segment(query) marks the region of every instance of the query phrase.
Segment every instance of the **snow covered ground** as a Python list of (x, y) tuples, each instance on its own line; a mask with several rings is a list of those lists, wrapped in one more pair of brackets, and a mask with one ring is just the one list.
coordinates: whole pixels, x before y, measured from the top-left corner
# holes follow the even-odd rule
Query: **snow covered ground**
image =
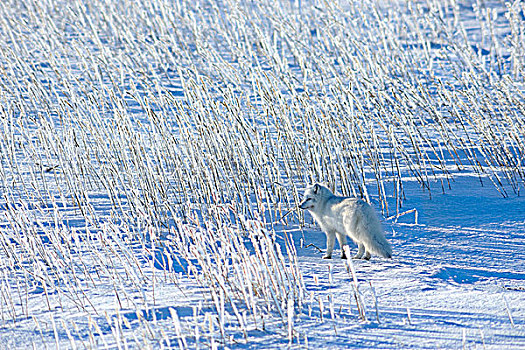
[[(357, 317), (350, 285), (351, 279), (341, 262), (321, 260), (316, 251), (298, 249), (308, 289), (318, 291), (321, 299), (333, 298), (336, 320), (309, 324), (304, 331), (312, 339), (324, 339), (315, 346), (342, 346), (352, 348), (524, 348), (525, 342), (523, 325), (525, 300), (524, 241), (525, 222), (522, 214), (525, 203), (522, 198), (503, 199), (491, 188), (478, 186), (476, 177), (457, 177), (450, 193), (437, 195), (431, 200), (415, 186), (411, 190), (411, 199), (406, 206), (418, 208), (418, 225), (414, 225), (413, 216), (395, 224), (385, 224), (396, 255), (392, 262), (375, 258), (370, 261), (353, 261), (367, 308), (368, 322), (356, 324), (347, 320)], [(306, 237), (324, 247), (322, 234), (309, 229)], [(371, 285), (376, 293), (379, 321), (375, 311), (375, 303)], [(330, 336), (325, 336), (331, 326), (337, 328)], [(332, 284), (329, 277), (329, 268), (332, 268)], [(514, 323), (513, 327), (509, 317), (509, 311)], [(336, 312), (342, 307), (341, 317)], [(353, 306), (349, 312), (348, 304)]]
[[(6, 0), (0, 3), (0, 348), (204, 348), (525, 349), (525, 201), (522, 196), (525, 182), (525, 4), (521, 1), (283, 1), (198, 1), (176, 0), (124, 1)], [(306, 184), (322, 180), (346, 195), (362, 196), (376, 207), (394, 251), (393, 260), (322, 260), (326, 238), (309, 215), (296, 208)]]

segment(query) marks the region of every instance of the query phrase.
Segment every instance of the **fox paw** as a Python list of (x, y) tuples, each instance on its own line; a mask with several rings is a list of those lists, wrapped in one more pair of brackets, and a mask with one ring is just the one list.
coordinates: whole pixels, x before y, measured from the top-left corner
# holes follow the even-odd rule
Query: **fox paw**
[(332, 258), (331, 255), (326, 255), (321, 258), (325, 259), (331, 259)]

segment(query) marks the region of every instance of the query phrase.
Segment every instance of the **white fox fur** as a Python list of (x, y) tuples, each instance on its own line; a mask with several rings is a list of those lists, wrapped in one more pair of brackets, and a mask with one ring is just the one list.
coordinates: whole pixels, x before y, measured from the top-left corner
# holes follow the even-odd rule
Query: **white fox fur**
[(392, 249), (390, 244), (385, 237), (380, 222), (374, 209), (362, 199), (351, 197), (343, 197), (334, 195), (329, 189), (322, 185), (318, 184), (314, 184), (306, 189), (303, 200), (299, 208), (308, 210), (320, 226), (327, 236), (327, 248), (325, 256), (322, 258), (331, 259), (336, 236), (342, 251), (342, 258), (346, 258), (344, 251), (343, 246), (347, 244), (346, 236), (349, 236), (358, 246), (358, 251), (354, 258), (357, 259), (370, 259), (372, 253), (387, 258), (392, 258)]

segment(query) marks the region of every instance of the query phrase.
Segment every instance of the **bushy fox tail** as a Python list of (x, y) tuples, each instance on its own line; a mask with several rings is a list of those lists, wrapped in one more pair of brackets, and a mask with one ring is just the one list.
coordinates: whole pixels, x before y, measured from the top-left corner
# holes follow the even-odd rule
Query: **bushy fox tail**
[(365, 243), (366, 248), (372, 253), (381, 256), (385, 258), (392, 258), (392, 248), (390, 244), (386, 239), (381, 224), (377, 215), (374, 209), (371, 206), (367, 205), (363, 208), (363, 215), (366, 219), (361, 221), (363, 226), (361, 227), (364, 231)]
[(377, 234), (372, 237), (374, 238), (371, 243), (370, 250), (374, 253), (383, 257), (391, 259), (392, 257), (392, 248), (390, 244), (386, 239), (384, 235), (382, 231), (380, 235)]

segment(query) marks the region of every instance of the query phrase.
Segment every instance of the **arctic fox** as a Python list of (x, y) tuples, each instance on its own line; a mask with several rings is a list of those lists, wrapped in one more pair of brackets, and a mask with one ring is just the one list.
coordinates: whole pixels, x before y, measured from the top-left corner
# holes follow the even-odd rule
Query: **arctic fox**
[(343, 246), (347, 244), (346, 236), (349, 236), (358, 246), (358, 251), (353, 259), (359, 259), (363, 258), (369, 260), (372, 253), (388, 258), (392, 258), (392, 250), (391, 246), (385, 237), (379, 220), (373, 208), (362, 199), (350, 197), (342, 197), (334, 195), (329, 189), (322, 185), (318, 184), (314, 184), (306, 189), (303, 202), (298, 207), (309, 211), (325, 233), (327, 237), (327, 250), (324, 259), (330, 259), (333, 251), (336, 236), (341, 247), (342, 253), (341, 258), (346, 258), (344, 251)]

